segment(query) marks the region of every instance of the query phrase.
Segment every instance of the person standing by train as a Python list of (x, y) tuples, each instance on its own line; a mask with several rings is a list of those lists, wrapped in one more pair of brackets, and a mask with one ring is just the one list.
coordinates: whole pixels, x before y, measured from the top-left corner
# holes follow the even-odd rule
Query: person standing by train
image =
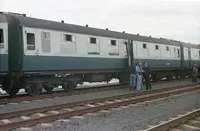
[(143, 67), (144, 73), (143, 74), (146, 86), (146, 90), (151, 89), (150, 76), (151, 78), (151, 70), (147, 63), (148, 62), (144, 62)]
[(141, 62), (138, 62), (138, 63), (135, 69), (136, 73), (135, 72), (136, 76), (136, 88), (137, 90), (141, 90), (142, 88), (142, 73), (145, 71), (143, 71), (141, 66)]
[(197, 70), (196, 65), (194, 65), (192, 71), (192, 82), (195, 83), (197, 82), (198, 68)]
[(134, 89), (135, 87), (136, 82), (135, 73), (135, 66), (131, 65), (129, 69), (130, 75), (130, 90)]

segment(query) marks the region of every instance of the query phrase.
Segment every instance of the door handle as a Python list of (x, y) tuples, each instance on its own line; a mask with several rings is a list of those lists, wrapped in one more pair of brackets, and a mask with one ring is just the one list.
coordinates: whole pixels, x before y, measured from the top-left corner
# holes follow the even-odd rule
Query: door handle
[(39, 55), (39, 50), (36, 50), (35, 54), (38, 55)]

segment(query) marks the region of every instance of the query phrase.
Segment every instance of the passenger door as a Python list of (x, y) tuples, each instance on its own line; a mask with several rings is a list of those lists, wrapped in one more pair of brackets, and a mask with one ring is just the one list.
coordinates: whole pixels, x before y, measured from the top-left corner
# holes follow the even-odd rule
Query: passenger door
[(189, 62), (188, 66), (190, 67), (192, 63), (191, 58), (191, 50), (188, 46), (188, 58)]
[(24, 43), (24, 54), (27, 55), (38, 55), (39, 53), (36, 48), (36, 33), (35, 29), (29, 28), (23, 28)]

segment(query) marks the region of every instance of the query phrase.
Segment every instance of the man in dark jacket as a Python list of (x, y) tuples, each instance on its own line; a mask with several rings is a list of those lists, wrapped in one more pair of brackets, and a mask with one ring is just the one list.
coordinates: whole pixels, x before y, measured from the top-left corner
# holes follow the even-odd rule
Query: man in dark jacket
[(143, 76), (144, 76), (146, 86), (146, 90), (151, 89), (151, 85), (150, 81), (151, 71), (150, 67), (147, 65), (147, 62), (144, 62), (143, 70), (144, 70)]

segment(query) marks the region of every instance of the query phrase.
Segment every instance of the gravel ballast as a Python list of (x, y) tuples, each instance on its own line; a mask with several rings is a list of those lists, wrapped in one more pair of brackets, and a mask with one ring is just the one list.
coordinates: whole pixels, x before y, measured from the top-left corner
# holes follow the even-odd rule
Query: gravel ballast
[(134, 105), (122, 108), (122, 107), (110, 110), (108, 111), (110, 112), (99, 112), (94, 114), (88, 115), (84, 115), (80, 117), (77, 117), (64, 120), (60, 120), (44, 124), (41, 124), (30, 127), (30, 130), (35, 131), (47, 131), (45, 130), (52, 131), (95, 131), (136, 131), (148, 128), (149, 125), (154, 125), (159, 124), (160, 121), (165, 121), (169, 119), (171, 117), (176, 117), (179, 113), (183, 113), (191, 110), (200, 107), (200, 91), (196, 91), (198, 92), (193, 92), (181, 94), (179, 95), (169, 97), (171, 98), (160, 99), (153, 101), (141, 103)]
[[(89, 93), (84, 94), (67, 96), (50, 98), (46, 99), (29, 101), (24, 101), (17, 103), (11, 103), (4, 105), (0, 105), (0, 112), (1, 114), (6, 113), (17, 111), (19, 111), (31, 109), (34, 107), (34, 108), (38, 108), (55, 105), (61, 104), (65, 104), (75, 102), (89, 100), (102, 98), (109, 97), (113, 96), (120, 95), (128, 94), (132, 92), (136, 92), (135, 90), (130, 92), (129, 88), (127, 86), (127, 89), (120, 89), (104, 91), (99, 92)], [(153, 85), (153, 89), (164, 88), (183, 85), (190, 84), (191, 84), (191, 81), (189, 80), (186, 80), (182, 81), (174, 81), (166, 83), (161, 84), (157, 84)]]

